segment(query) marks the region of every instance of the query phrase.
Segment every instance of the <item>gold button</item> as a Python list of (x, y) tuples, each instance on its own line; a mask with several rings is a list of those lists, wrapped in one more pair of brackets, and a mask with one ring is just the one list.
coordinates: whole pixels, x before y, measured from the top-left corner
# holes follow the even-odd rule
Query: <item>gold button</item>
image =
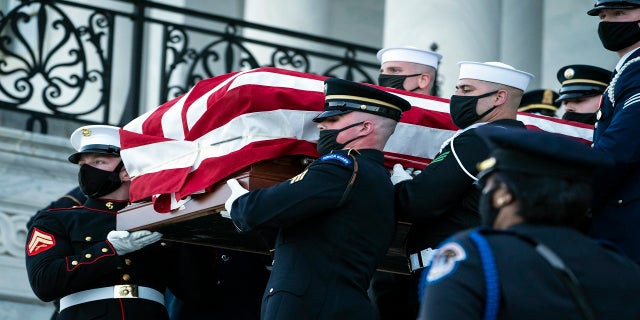
[(125, 259), (125, 261), (124, 261), (126, 265), (129, 265), (127, 266), (131, 265), (132, 261), (129, 259)]
[(594, 129), (598, 127), (598, 123), (597, 121), (594, 125)]
[(74, 266), (78, 264), (78, 261), (75, 261), (75, 260), (70, 263)]
[(89, 253), (87, 253), (86, 255), (85, 253), (85, 258), (89, 259), (90, 258), (93, 256)]
[(100, 250), (104, 253), (108, 252), (108, 249), (107, 248), (103, 248)]
[(269, 293), (273, 293), (274, 289), (272, 288), (270, 288)]
[(618, 199), (618, 204), (622, 204), (623, 202), (623, 201), (621, 198), (619, 201)]
[(90, 236), (86, 236), (85, 238), (86, 239), (84, 240), (88, 242), (92, 240), (92, 237)]
[(122, 277), (123, 280), (125, 281), (129, 281), (130, 279), (130, 275), (126, 274), (125, 273)]
[(166, 242), (161, 242), (161, 244), (160, 242), (161, 246), (166, 246), (167, 245)]

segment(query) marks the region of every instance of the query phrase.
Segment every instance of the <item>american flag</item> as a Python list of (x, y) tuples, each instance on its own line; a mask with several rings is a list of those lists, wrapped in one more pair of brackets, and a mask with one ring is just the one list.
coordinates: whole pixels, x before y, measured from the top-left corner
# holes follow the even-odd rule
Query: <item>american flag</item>
[[(165, 103), (133, 120), (121, 129), (121, 156), (129, 173), (133, 178), (129, 197), (134, 202), (153, 197), (155, 211), (166, 212), (172, 209), (171, 202), (205, 190), (214, 184), (255, 162), (292, 155), (318, 157), (315, 145), (318, 135), (316, 124), (311, 121), (324, 107), (323, 80), (327, 77), (274, 68), (260, 68), (247, 71), (227, 74), (199, 81), (189, 92)], [(408, 167), (423, 169), (439, 150), (443, 142), (454, 134), (457, 129), (450, 119), (447, 99), (425, 96), (395, 89), (376, 87), (406, 98), (414, 107), (403, 114), (401, 121), (385, 148), (385, 164), (390, 167), (396, 162)], [(592, 139), (593, 127), (542, 116), (520, 113), (517, 118), (529, 126), (575, 137), (588, 143)]]

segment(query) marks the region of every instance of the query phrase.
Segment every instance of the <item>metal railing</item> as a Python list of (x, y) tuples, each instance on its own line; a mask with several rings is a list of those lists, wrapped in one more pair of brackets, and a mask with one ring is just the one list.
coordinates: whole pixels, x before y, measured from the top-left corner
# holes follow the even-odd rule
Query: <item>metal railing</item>
[(380, 67), (374, 56), (378, 49), (206, 13), (187, 8), (180, 8), (145, 0), (101, 0), (97, 1), (37, 0), (13, 0), (13, 7), (3, 8), (0, 14), (0, 115), (4, 115), (0, 125), (17, 127), (25, 130), (52, 134), (59, 125), (75, 127), (86, 123), (122, 125), (141, 114), (141, 105), (149, 105), (151, 99), (161, 103), (184, 93), (199, 80), (226, 73), (264, 66), (270, 66), (364, 82), (373, 83)]

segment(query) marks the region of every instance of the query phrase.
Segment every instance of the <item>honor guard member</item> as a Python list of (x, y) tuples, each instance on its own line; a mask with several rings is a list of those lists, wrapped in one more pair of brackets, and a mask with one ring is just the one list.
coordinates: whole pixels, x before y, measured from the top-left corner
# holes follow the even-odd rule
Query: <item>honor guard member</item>
[(611, 79), (612, 73), (605, 69), (599, 67), (587, 65), (569, 65), (558, 69), (557, 78), (561, 85), (560, 92), (560, 97), (555, 101), (561, 103), (564, 111), (561, 119), (594, 125), (596, 121), (596, 113), (600, 105), (603, 92), (605, 91)]
[(523, 112), (547, 116), (551, 117), (555, 117), (560, 106), (560, 102), (556, 102), (556, 99), (560, 96), (555, 91), (547, 89), (539, 89), (525, 92), (523, 96), (517, 112)]
[(484, 227), (457, 233), (440, 247), (427, 273), (419, 319), (523, 319), (640, 319), (640, 306), (637, 302), (640, 292), (640, 267), (609, 246), (598, 242), (575, 229), (586, 219), (592, 196), (590, 182), (594, 167), (612, 163), (605, 155), (569, 137), (541, 131), (486, 126), (478, 129), (478, 134), (486, 138), (492, 150), (491, 157), (479, 164), (482, 190), (480, 210)]
[[(377, 53), (377, 57), (381, 64), (380, 72), (378, 80), (378, 85), (427, 95), (437, 95), (434, 91), (434, 85), (436, 81), (438, 67), (442, 56), (434, 52), (407, 46), (401, 47), (391, 47), (382, 49)], [(407, 295), (413, 296), (416, 288), (415, 283), (410, 276), (399, 274), (377, 271), (374, 275), (369, 293), (376, 306), (379, 320), (394, 319), (408, 319), (415, 320), (416, 312), (406, 308)]]
[(406, 249), (409, 254), (409, 261), (413, 274), (413, 290), (405, 303), (416, 315), (419, 308), (416, 290), (419, 280), (419, 270), (428, 264), (433, 251), (441, 241), (458, 231), (479, 225), (480, 221), (477, 204), (480, 192), (473, 186), (477, 179), (476, 164), (485, 159), (489, 153), (487, 146), (476, 133), (477, 128), (483, 126), (496, 126), (510, 128), (524, 128), (525, 124), (516, 120), (517, 110), (524, 91), (533, 76), (500, 62), (459, 62), (459, 77), (456, 87), (456, 94), (450, 98), (450, 113), (453, 121), (460, 129), (453, 137), (443, 143), (441, 150), (424, 170), (413, 178), (405, 172), (400, 164), (396, 164), (393, 169), (392, 181), (395, 185), (395, 206), (398, 219), (413, 223), (407, 237)]
[(71, 136), (71, 143), (77, 151), (69, 157), (69, 161), (80, 166), (78, 177), (80, 189), (89, 198), (83, 205), (70, 208), (53, 208), (36, 215), (28, 231), (26, 247), (26, 263), (29, 281), (36, 296), (45, 301), (60, 299), (59, 319), (169, 319), (163, 303), (163, 293), (167, 284), (167, 265), (165, 248), (156, 242), (161, 239), (161, 234), (144, 230), (135, 232), (115, 231), (117, 212), (128, 204), (130, 178), (120, 158), (119, 127), (96, 125), (78, 128)]
[(372, 275), (392, 242), (396, 224), (393, 209), (393, 187), (389, 179), (389, 171), (383, 164), (383, 148), (394, 131), (403, 111), (410, 110), (410, 104), (398, 96), (358, 83), (328, 77), (325, 81), (325, 110), (313, 119), (320, 131), (317, 149), (321, 156), (298, 175), (284, 182), (271, 187), (248, 192), (233, 179), (228, 181), (233, 193), (224, 205), (240, 233), (268, 227), (278, 228), (272, 271), (263, 297), (261, 319), (375, 319), (375, 313), (367, 292)]
[(612, 169), (599, 171), (595, 179), (597, 197), (593, 208), (592, 235), (598, 238), (609, 240), (619, 246), (636, 262), (640, 264), (640, 234), (637, 230), (640, 224), (640, 138), (640, 78), (640, 6), (640, 0), (614, 1), (599, 0), (587, 14), (600, 17), (598, 33), (604, 47), (617, 53), (620, 59), (613, 72), (613, 77), (608, 88), (603, 95), (602, 104), (597, 114), (593, 140), (593, 148), (605, 153), (615, 160), (615, 165)]
[(432, 92), (436, 80), (438, 64), (443, 56), (437, 53), (408, 46), (402, 47), (393, 47), (381, 49), (376, 55), (381, 64), (380, 72), (378, 80), (378, 85), (428, 95), (436, 95)]
[[(64, 195), (56, 200), (52, 202), (47, 206), (38, 211), (35, 215), (30, 218), (26, 225), (29, 230), (34, 220), (37, 215), (41, 213), (45, 214), (49, 209), (64, 208), (68, 208), (76, 206), (81, 206), (85, 202), (87, 198), (81, 190), (80, 187), (75, 187), (74, 189), (70, 190)], [(58, 317), (59, 301), (54, 299), (53, 303), (56, 309), (52, 315), (51, 320), (55, 320)]]

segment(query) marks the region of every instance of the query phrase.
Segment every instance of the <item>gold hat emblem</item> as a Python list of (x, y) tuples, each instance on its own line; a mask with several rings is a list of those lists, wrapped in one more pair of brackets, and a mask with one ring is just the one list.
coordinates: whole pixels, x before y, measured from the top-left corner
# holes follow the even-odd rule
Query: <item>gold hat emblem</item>
[(572, 79), (575, 75), (575, 70), (572, 68), (567, 68), (564, 73), (564, 77), (567, 79)]
[(84, 128), (81, 131), (82, 136), (83, 136), (87, 137), (91, 135), (91, 133), (92, 133), (90, 129)]
[(549, 90), (544, 90), (543, 94), (542, 103), (545, 104), (549, 105), (553, 105), (553, 91)]
[(494, 167), (497, 161), (496, 158), (492, 157), (489, 158), (477, 164), (477, 167), (478, 171), (483, 171), (491, 168)]

